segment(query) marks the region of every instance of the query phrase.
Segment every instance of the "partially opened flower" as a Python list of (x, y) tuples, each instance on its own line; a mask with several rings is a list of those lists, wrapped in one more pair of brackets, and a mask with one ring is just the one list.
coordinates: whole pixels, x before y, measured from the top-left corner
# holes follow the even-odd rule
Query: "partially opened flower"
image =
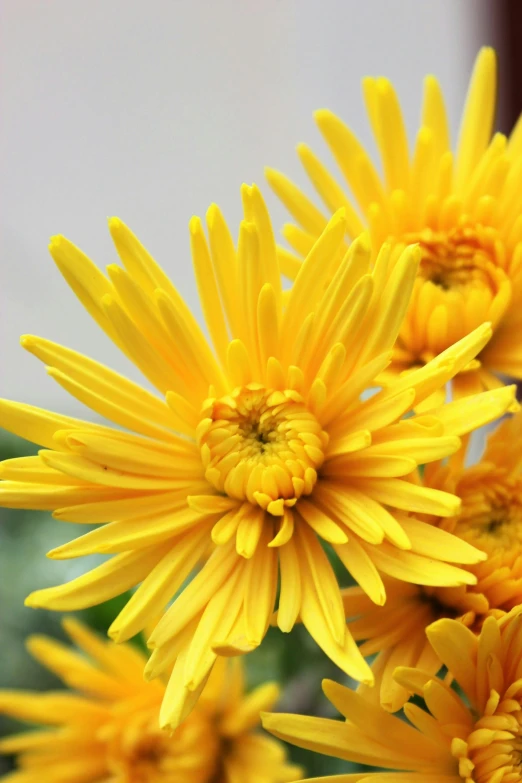
[(522, 602), (522, 413), (506, 420), (489, 438), (484, 455), (476, 465), (465, 469), (462, 464), (462, 454), (454, 455), (447, 464), (435, 463), (426, 466), (422, 480), (424, 486), (452, 492), (462, 500), (462, 506), (458, 515), (450, 518), (424, 518), (433, 525), (449, 531), (480, 549), (488, 556), (486, 560), (466, 567), (477, 577), (477, 583), (453, 587), (428, 587), (410, 584), (391, 579), (385, 581), (387, 600), (385, 608), (375, 605), (359, 587), (343, 590), (343, 600), (347, 616), (356, 619), (349, 625), (355, 640), (365, 640), (360, 649), (367, 656), (378, 653), (372, 666), (379, 686), (368, 691), (368, 698), (379, 699), (384, 707), (392, 711), (399, 709), (407, 698), (407, 693), (393, 677), (396, 666), (415, 666), (431, 674), (436, 674), (442, 664), (426, 639), (425, 628), (441, 617), (455, 618), (475, 632), (479, 631), (485, 618), (490, 615), (499, 618)]
[(159, 711), (165, 686), (159, 680), (149, 684), (142, 678), (146, 658), (134, 647), (104, 641), (77, 621), (69, 619), (64, 622), (65, 630), (82, 651), (77, 653), (68, 646), (49, 638), (36, 636), (29, 639), (28, 648), (33, 656), (61, 679), (70, 691), (59, 690), (50, 692), (0, 691), (0, 712), (40, 727), (0, 740), (0, 753), (17, 755), (17, 771), (7, 776), (10, 783), (99, 783), (260, 783), (284, 783), (298, 779), (301, 770), (287, 762), (284, 746), (259, 732), (259, 710), (272, 707), (278, 696), (278, 687), (270, 682), (247, 695), (244, 691), (243, 672), (240, 661), (224, 662), (213, 671), (198, 705), (186, 722), (173, 733), (159, 729)]
[[(347, 215), (347, 241), (368, 226), (375, 249), (384, 241), (391, 242), (397, 259), (405, 245), (418, 241), (422, 254), (413, 296), (395, 348), (392, 369), (397, 372), (421, 365), (485, 321), (493, 323), (494, 335), (487, 347), (454, 380), (454, 394), (467, 394), (498, 385), (504, 375), (522, 379), (522, 191), (520, 184), (522, 169), (522, 123), (518, 123), (509, 140), (499, 132), (492, 136), (495, 110), (496, 63), (494, 50), (485, 47), (478, 55), (467, 98), (455, 153), (451, 151), (447, 117), (442, 91), (434, 76), (426, 76), (420, 129), (410, 150), (398, 98), (389, 80), (382, 78), (363, 80), (364, 99), (382, 163), (383, 177), (378, 172), (364, 148), (346, 125), (329, 110), (316, 111), (315, 120), (350, 190), (346, 192), (305, 144), (298, 145), (298, 153), (307, 174), (329, 213), (343, 206)], [(289, 179), (269, 168), (268, 181), (298, 224), (285, 226), (283, 233), (299, 256), (306, 256), (328, 219)], [(296, 277), (301, 259), (283, 249), (280, 257), (286, 275)]]
[(463, 783), (520, 783), (522, 776), (521, 756), (522, 746), (522, 609), (516, 609), (499, 621), (492, 617), (486, 618), (479, 636), (455, 620), (441, 619), (428, 628), (428, 637), (436, 655), (441, 659), (462, 690), (458, 694), (451, 686), (420, 669), (403, 667), (396, 670), (396, 678), (409, 692), (424, 699), (428, 711), (410, 701), (403, 708), (407, 722), (386, 712), (357, 693), (332, 681), (325, 680), (323, 686), (327, 697), (345, 718), (346, 722), (297, 715), (281, 714), (264, 715), (262, 725), (276, 736), (299, 746), (346, 760), (378, 767), (379, 771), (314, 778), (315, 782), (350, 783)]
[[(485, 556), (467, 543), (414, 518), (398, 521), (397, 509), (453, 517), (461, 501), (447, 492), (415, 485), (409, 478), (417, 465), (453, 454), (460, 446), (459, 436), (504, 413), (513, 403), (513, 388), (502, 388), (435, 408), (430, 415), (415, 415), (412, 410), (467, 365), (488, 341), (492, 329), (486, 324), (428, 364), (362, 402), (360, 395), (388, 365), (417, 272), (417, 249), (406, 248), (399, 261), (390, 265), (390, 249), (384, 246), (370, 270), (371, 254), (365, 236), (353, 244), (332, 278), (331, 270), (344, 239), (347, 223), (342, 212), (334, 216), (311, 251), (283, 307), (280, 272), (269, 217), (257, 187), (243, 187), (244, 214), (237, 251), (220, 212), (214, 205), (207, 214), (209, 246), (199, 218), (190, 223), (193, 260), (212, 349), (180, 295), (135, 237), (118, 219), (109, 224), (123, 267), (110, 265), (107, 279), (86, 256), (61, 236), (51, 242), (51, 252), (62, 272), (92, 316), (159, 391), (158, 397), (74, 351), (35, 337), (25, 337), (22, 344), (50, 367), (48, 372), (73, 395), (118, 426), (112, 429), (8, 401), (0, 404), (0, 422), (9, 429), (44, 446), (38, 456), (7, 461), (1, 468), (0, 504), (50, 510), (62, 521), (101, 523), (98, 528), (50, 553), (56, 559), (103, 553), (114, 556), (73, 582), (31, 594), (28, 605), (64, 611), (94, 605), (141, 583), (108, 632), (118, 642), (132, 637), (183, 588), (150, 637), (149, 678), (173, 670), (161, 714), (161, 725), (177, 725), (195, 704), (218, 655), (244, 654), (261, 644), (271, 620), (279, 581), (278, 625), (289, 632), (298, 617), (330, 658), (356, 679), (372, 682), (372, 673), (347, 629), (339, 586), (321, 542), (326, 541), (374, 601), (383, 604), (386, 596), (379, 572), (425, 585), (461, 585), (475, 582), (474, 575), (454, 564), (473, 564)], [(188, 587), (185, 582), (212, 542), (217, 546)]]

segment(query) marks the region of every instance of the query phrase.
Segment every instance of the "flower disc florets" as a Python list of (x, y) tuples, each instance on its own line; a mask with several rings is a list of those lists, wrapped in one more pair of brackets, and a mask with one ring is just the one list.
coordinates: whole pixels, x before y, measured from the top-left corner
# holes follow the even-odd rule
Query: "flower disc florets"
[(522, 779), (522, 727), (521, 690), (519, 682), (514, 682), (502, 696), (492, 688), (484, 708), (484, 713), (473, 726), (471, 732), (464, 738), (456, 737), (452, 740), (451, 749), (452, 754), (458, 761), (459, 777), (466, 783), (520, 783)]
[[(397, 351), (399, 359), (407, 354), (413, 361), (426, 362), (485, 321), (489, 321), (495, 326), (503, 316), (510, 302), (512, 285), (501, 266), (503, 245), (494, 229), (463, 220), (457, 226), (446, 231), (434, 231), (430, 229), (409, 233), (402, 239), (405, 244), (418, 243), (421, 253), (418, 277), (410, 305), (409, 317), (404, 322)], [(404, 245), (399, 241), (397, 248), (397, 253)]]
[(423, 667), (396, 666), (394, 677), (411, 696), (422, 699), (423, 707), (411, 700), (404, 705), (404, 717), (389, 716), (370, 698), (331, 681), (322, 681), (325, 694), (344, 717), (344, 721), (298, 715), (268, 714), (263, 717), (263, 725), (276, 736), (299, 746), (357, 763), (378, 767), (375, 771), (353, 776), (339, 776), (339, 780), (359, 779), (366, 781), (421, 781), (427, 783), (522, 783), (522, 682), (520, 678), (522, 663), (522, 613), (518, 607), (500, 620), (488, 616), (478, 636), (455, 620), (441, 619), (427, 628), (427, 637), (434, 654), (447, 669), (448, 677), (443, 680), (427, 672)]
[(328, 437), (314, 415), (307, 408), (301, 395), (295, 390), (287, 389), (282, 391), (267, 389), (259, 384), (251, 383), (222, 398), (207, 400), (203, 408), (203, 417), (197, 429), (197, 435), (205, 468), (205, 477), (215, 488), (231, 497), (256, 504), (274, 515), (282, 515), (285, 507), (293, 507), (300, 496), (310, 494), (317, 480), (317, 471), (322, 465)]
[(115, 707), (115, 713), (120, 709), (123, 713), (120, 721), (116, 718), (101, 728), (99, 734), (104, 743), (98, 751), (113, 778), (128, 783), (185, 783), (205, 783), (216, 780), (220, 783), (220, 778), (213, 777), (223, 755), (219, 734), (208, 716), (202, 711), (180, 726), (175, 734), (161, 730), (158, 721), (158, 699), (162, 696), (156, 692), (156, 703), (149, 707), (143, 705), (125, 712), (120, 704)]
[(519, 552), (522, 541), (522, 480), (518, 478), (499, 476), (497, 481), (489, 482), (487, 476), (480, 487), (480, 491), (475, 497), (465, 496), (462, 511), (457, 522), (451, 531), (486, 552), (490, 557), (495, 556), (513, 560)]

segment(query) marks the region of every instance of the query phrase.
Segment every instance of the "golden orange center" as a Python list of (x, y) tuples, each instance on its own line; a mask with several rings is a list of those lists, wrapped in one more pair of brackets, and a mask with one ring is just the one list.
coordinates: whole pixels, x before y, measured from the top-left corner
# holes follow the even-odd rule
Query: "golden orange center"
[(401, 331), (401, 346), (398, 351), (413, 360), (426, 362), (486, 321), (491, 321), (495, 326), (503, 316), (509, 304), (511, 292), (510, 282), (503, 270), (504, 259), (504, 247), (496, 231), (491, 228), (462, 221), (459, 225), (447, 231), (435, 231), (428, 229), (403, 236), (400, 241), (407, 244), (418, 243), (422, 252), (420, 268), (406, 320)]
[(128, 716), (122, 718), (122, 723), (116, 722), (110, 728), (108, 734), (108, 768), (113, 775), (110, 779), (125, 781), (129, 783), (189, 783), (207, 783), (212, 777), (219, 763), (219, 739), (216, 731), (211, 728), (207, 719), (198, 715), (192, 716), (172, 734), (158, 728), (157, 704), (154, 711), (138, 711), (136, 715), (131, 711)]
[(257, 504), (272, 514), (282, 515), (285, 507), (293, 506), (300, 496), (311, 493), (317, 479), (317, 472), (324, 460), (324, 453), (328, 437), (315, 417), (307, 408), (301, 395), (293, 390), (272, 390), (252, 382), (219, 399), (211, 398), (205, 402), (197, 433), (207, 480), (219, 491), (231, 497)]
[(478, 630), (488, 613), (499, 616), (522, 602), (522, 559), (519, 554), (522, 543), (522, 481), (516, 477), (509, 476), (501, 468), (487, 472), (479, 471), (466, 483), (461, 483), (457, 490), (463, 504), (458, 518), (446, 521), (445, 528), (488, 555), (487, 560), (467, 567), (477, 577), (477, 584), (465, 587), (451, 588), (430, 588), (440, 603), (455, 610), (465, 624)]
[(466, 739), (455, 738), (452, 743), (452, 753), (458, 760), (458, 769), (460, 777), (468, 783), (522, 783), (522, 731), (521, 722), (522, 716), (520, 700), (520, 680), (507, 688), (502, 698), (496, 690), (491, 690), (483, 715), (475, 724), (473, 730)]
[(167, 753), (166, 738), (161, 737), (159, 733), (146, 735), (140, 738), (134, 745), (128, 759), (130, 768), (132, 768), (136, 783), (140, 782), (147, 783), (157, 778), (160, 772), (164, 758)]
[(461, 231), (456, 230), (447, 234), (435, 235), (430, 239), (422, 235), (417, 238), (422, 252), (420, 274), (424, 279), (445, 290), (487, 286), (494, 291), (496, 287), (494, 270), (495, 266), (492, 259), (490, 249), (483, 246), (481, 239), (473, 229), (469, 228)]
[(507, 478), (503, 481), (488, 482), (485, 478), (480, 488), (476, 487), (472, 493), (464, 492), (462, 498), (462, 511), (452, 532), (485, 552), (490, 556), (518, 552), (522, 543), (522, 486), (520, 481)]

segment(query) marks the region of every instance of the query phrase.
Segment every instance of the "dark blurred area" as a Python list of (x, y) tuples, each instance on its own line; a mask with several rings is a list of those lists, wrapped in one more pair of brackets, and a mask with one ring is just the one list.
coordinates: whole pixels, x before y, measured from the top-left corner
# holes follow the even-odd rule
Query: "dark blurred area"
[(488, 22), (494, 30), (499, 54), (499, 88), (497, 122), (497, 129), (504, 133), (509, 134), (515, 125), (522, 110), (522, 4), (516, 0), (498, 0), (489, 5), (489, 17)]

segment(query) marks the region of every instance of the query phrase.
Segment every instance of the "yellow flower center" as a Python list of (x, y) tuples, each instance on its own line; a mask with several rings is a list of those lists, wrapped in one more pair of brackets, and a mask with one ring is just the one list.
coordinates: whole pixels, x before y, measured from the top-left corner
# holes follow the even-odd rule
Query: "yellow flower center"
[(452, 743), (452, 753), (458, 760), (458, 771), (461, 778), (468, 783), (522, 783), (522, 728), (520, 723), (522, 719), (520, 700), (520, 685), (516, 682), (510, 686), (502, 697), (495, 690), (491, 690), (483, 715), (475, 724), (472, 731), (466, 739), (455, 738)]
[(476, 231), (469, 229), (465, 231), (454, 231), (448, 234), (437, 235), (430, 239), (418, 237), (422, 253), (420, 271), (421, 276), (426, 280), (446, 291), (453, 289), (466, 289), (473, 286), (494, 289), (495, 285), (491, 255), (487, 248), (483, 247)]
[(197, 433), (207, 480), (219, 491), (231, 497), (258, 505), (275, 515), (283, 515), (285, 507), (292, 507), (300, 496), (311, 493), (317, 479), (317, 472), (324, 460), (324, 452), (328, 437), (315, 417), (307, 408), (301, 395), (293, 390), (271, 390), (254, 383), (235, 389), (231, 394), (219, 399), (211, 398), (205, 402)]
[(421, 264), (407, 318), (401, 331), (398, 358), (405, 352), (411, 360), (426, 362), (486, 321), (492, 321), (496, 325), (509, 305), (511, 285), (502, 267), (505, 262), (503, 244), (499, 239), (495, 229), (462, 221), (461, 225), (447, 231), (433, 231), (429, 229), (405, 235), (400, 241), (406, 244), (418, 243), (422, 251)]
[(447, 528), (454, 534), (486, 553), (488, 560), (468, 567), (477, 578), (477, 585), (455, 588), (432, 588), (431, 590), (441, 604), (456, 611), (465, 624), (478, 630), (487, 614), (499, 615), (522, 602), (522, 561), (519, 555), (522, 542), (522, 481), (505, 474), (500, 468), (486, 475), (479, 472), (467, 483), (462, 483), (458, 489), (462, 502), (461, 513), (457, 519), (448, 521)]
[(111, 728), (112, 736), (108, 735), (108, 766), (115, 779), (129, 781), (129, 783), (207, 783), (212, 777), (217, 767), (219, 759), (219, 739), (217, 733), (210, 726), (207, 720), (197, 716), (190, 718), (172, 734), (158, 729), (157, 704), (153, 711), (138, 711), (137, 714), (130, 713), (130, 718), (125, 725), (115, 723)]
[(151, 783), (159, 777), (163, 763), (164, 758), (167, 754), (166, 740), (162, 737), (158, 734), (150, 734), (139, 737), (130, 750), (128, 760), (129, 766), (133, 771), (133, 776), (136, 783)]
[(490, 605), (486, 596), (474, 586), (463, 585), (455, 587), (419, 587), (416, 597), (415, 604), (423, 608), (423, 628), (441, 618), (457, 619), (466, 626), (472, 628), (476, 633), (480, 630), (482, 623), (490, 610)]
[(507, 479), (488, 483), (485, 479), (479, 491), (475, 485), (474, 492), (464, 492), (462, 498), (462, 510), (453, 532), (489, 555), (501, 555), (508, 558), (511, 553), (518, 553), (522, 539), (522, 486), (520, 481)]

